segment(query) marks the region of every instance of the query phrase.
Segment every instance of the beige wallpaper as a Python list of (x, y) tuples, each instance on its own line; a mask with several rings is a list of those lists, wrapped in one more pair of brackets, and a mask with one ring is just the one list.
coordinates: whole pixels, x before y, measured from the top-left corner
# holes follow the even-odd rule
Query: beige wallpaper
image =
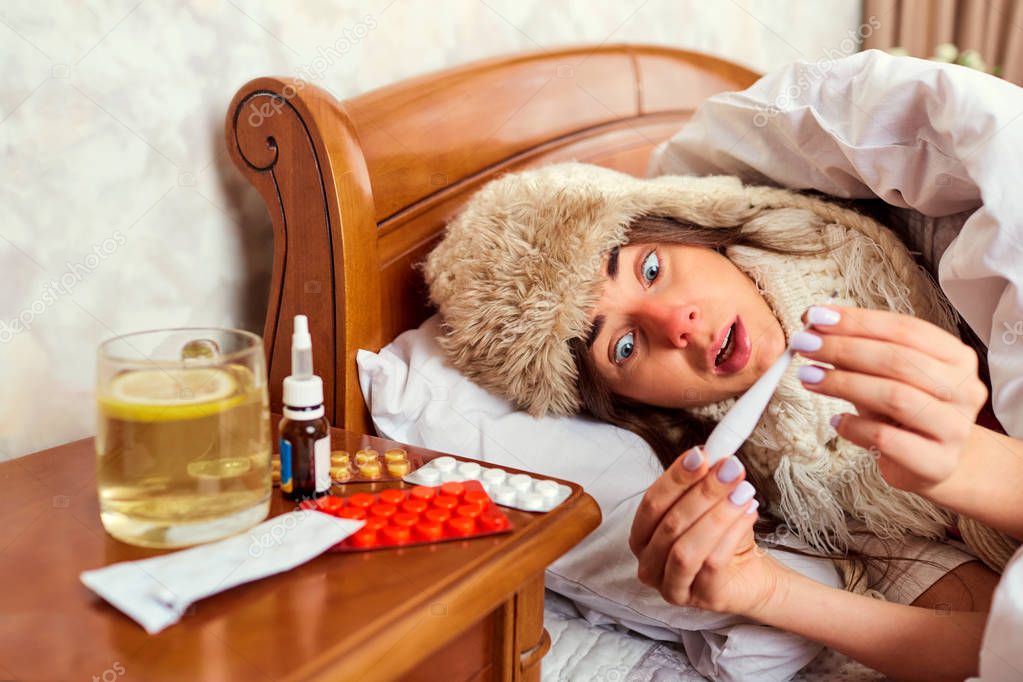
[(819, 60), (851, 44), (860, 16), (859, 0), (629, 0), (602, 3), (554, 0), (384, 0), (373, 2), (210, 0), (24, 0), (0, 4), (0, 270), (0, 459), (7, 459), (93, 434), (95, 351), (100, 341), (121, 333), (170, 326), (233, 326), (261, 332), (272, 258), (270, 223), (258, 194), (241, 180), (223, 152), (222, 118), (233, 94), (246, 79), (265, 74), (299, 74), (343, 98), (413, 75), (493, 55), (576, 43), (635, 42), (664, 44), (715, 53), (763, 71), (796, 59)]

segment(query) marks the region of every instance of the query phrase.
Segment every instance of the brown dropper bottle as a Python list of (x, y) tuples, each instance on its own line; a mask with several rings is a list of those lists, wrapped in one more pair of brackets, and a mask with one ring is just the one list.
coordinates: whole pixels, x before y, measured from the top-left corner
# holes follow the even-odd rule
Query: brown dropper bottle
[(324, 415), (322, 379), (312, 373), (312, 350), (306, 315), (295, 315), (292, 343), (292, 374), (283, 380), (283, 417), (279, 423), (281, 470), (281, 491), (285, 499), (295, 501), (313, 498), (329, 493), (330, 485), (329, 465), (330, 449), (329, 424)]

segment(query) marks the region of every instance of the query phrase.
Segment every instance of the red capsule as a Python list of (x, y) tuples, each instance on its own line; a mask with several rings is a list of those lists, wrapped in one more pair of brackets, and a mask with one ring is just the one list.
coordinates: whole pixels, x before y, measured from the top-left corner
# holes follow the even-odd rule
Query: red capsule
[(442, 484), (440, 487), (440, 495), (449, 495), (457, 498), (463, 494), (465, 487), (461, 482), (451, 481)]
[(459, 503), (458, 498), (450, 495), (439, 495), (433, 499), (433, 506), (439, 508), (450, 510), (453, 510)]
[(396, 544), (403, 544), (408, 542), (411, 538), (411, 530), (409, 527), (395, 526), (388, 526), (380, 531), (381, 536), (384, 538), (385, 542)]
[(404, 491), (399, 489), (389, 489), (379, 492), (379, 500), (382, 502), (393, 505), (398, 505), (405, 499), (406, 495)]
[(436, 494), (435, 489), (427, 486), (415, 486), (410, 491), (410, 497), (428, 501), (434, 498)]
[(356, 493), (348, 498), (348, 505), (363, 508), (368, 508), (377, 502), (373, 495), (366, 493)]
[(420, 514), (426, 511), (429, 505), (426, 501), (421, 499), (411, 498), (403, 502), (401, 506), (402, 510), (409, 513)]
[(482, 512), (490, 503), (490, 499), (486, 493), (482, 491), (471, 490), (466, 492), (463, 498), (463, 503), (468, 504), (473, 504), (479, 507)]
[(442, 538), (443, 527), (440, 523), (428, 520), (421, 520), (415, 527), (417, 537), (423, 540), (430, 541)]
[(426, 519), (436, 523), (444, 524), (451, 516), (450, 510), (436, 508), (426, 510), (423, 515)]
[(502, 514), (498, 512), (489, 511), (480, 515), (477, 520), (482, 530), (489, 531), (494, 531), (501, 530), (507, 527), (508, 523), (507, 518)]
[(395, 526), (410, 527), (414, 525), (418, 520), (418, 515), (402, 512), (394, 514), (390, 519), (391, 524)]
[(378, 534), (376, 530), (368, 530), (364, 528), (351, 535), (348, 540), (352, 546), (365, 548), (375, 546), (377, 543), (377, 538)]
[(453, 517), (448, 520), (448, 525), (454, 534), (460, 536), (466, 536), (471, 534), (475, 527), (475, 523), (474, 519), (465, 517)]
[(379, 503), (371, 506), (369, 510), (374, 515), (385, 517), (389, 517), (395, 513), (397, 509), (393, 504)]
[(341, 518), (352, 519), (365, 519), (367, 515), (366, 509), (364, 508), (352, 506), (347, 506), (338, 511), (337, 516)]

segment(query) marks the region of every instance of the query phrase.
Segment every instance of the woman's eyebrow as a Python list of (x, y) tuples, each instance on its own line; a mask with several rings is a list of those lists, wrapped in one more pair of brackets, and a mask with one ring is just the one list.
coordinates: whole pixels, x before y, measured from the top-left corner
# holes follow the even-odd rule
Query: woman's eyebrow
[(616, 246), (611, 251), (609, 257), (607, 269), (607, 273), (612, 281), (616, 281), (619, 267), (619, 255), (620, 247)]
[[(620, 247), (616, 246), (610, 252), (607, 268), (607, 274), (612, 281), (616, 281), (619, 268), (619, 253)], [(600, 314), (596, 318), (586, 341), (587, 350), (590, 350), (600, 333), (606, 319), (604, 315)]]

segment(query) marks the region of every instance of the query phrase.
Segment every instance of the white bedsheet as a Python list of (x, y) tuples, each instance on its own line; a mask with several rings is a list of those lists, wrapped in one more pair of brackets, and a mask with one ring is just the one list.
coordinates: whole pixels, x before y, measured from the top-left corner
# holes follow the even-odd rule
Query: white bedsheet
[[(614, 625), (593, 625), (582, 616), (572, 601), (548, 590), (545, 596), (545, 626), (552, 639), (551, 649), (543, 659), (541, 679), (546, 682), (702, 682), (707, 679), (691, 665), (682, 646), (675, 643), (654, 640)], [(858, 663), (831, 649), (825, 649), (805, 668), (792, 679), (800, 681), (819, 680), (862, 682), (885, 679), (882, 674)], [(763, 674), (750, 678), (761, 682), (775, 682), (770, 675)]]

